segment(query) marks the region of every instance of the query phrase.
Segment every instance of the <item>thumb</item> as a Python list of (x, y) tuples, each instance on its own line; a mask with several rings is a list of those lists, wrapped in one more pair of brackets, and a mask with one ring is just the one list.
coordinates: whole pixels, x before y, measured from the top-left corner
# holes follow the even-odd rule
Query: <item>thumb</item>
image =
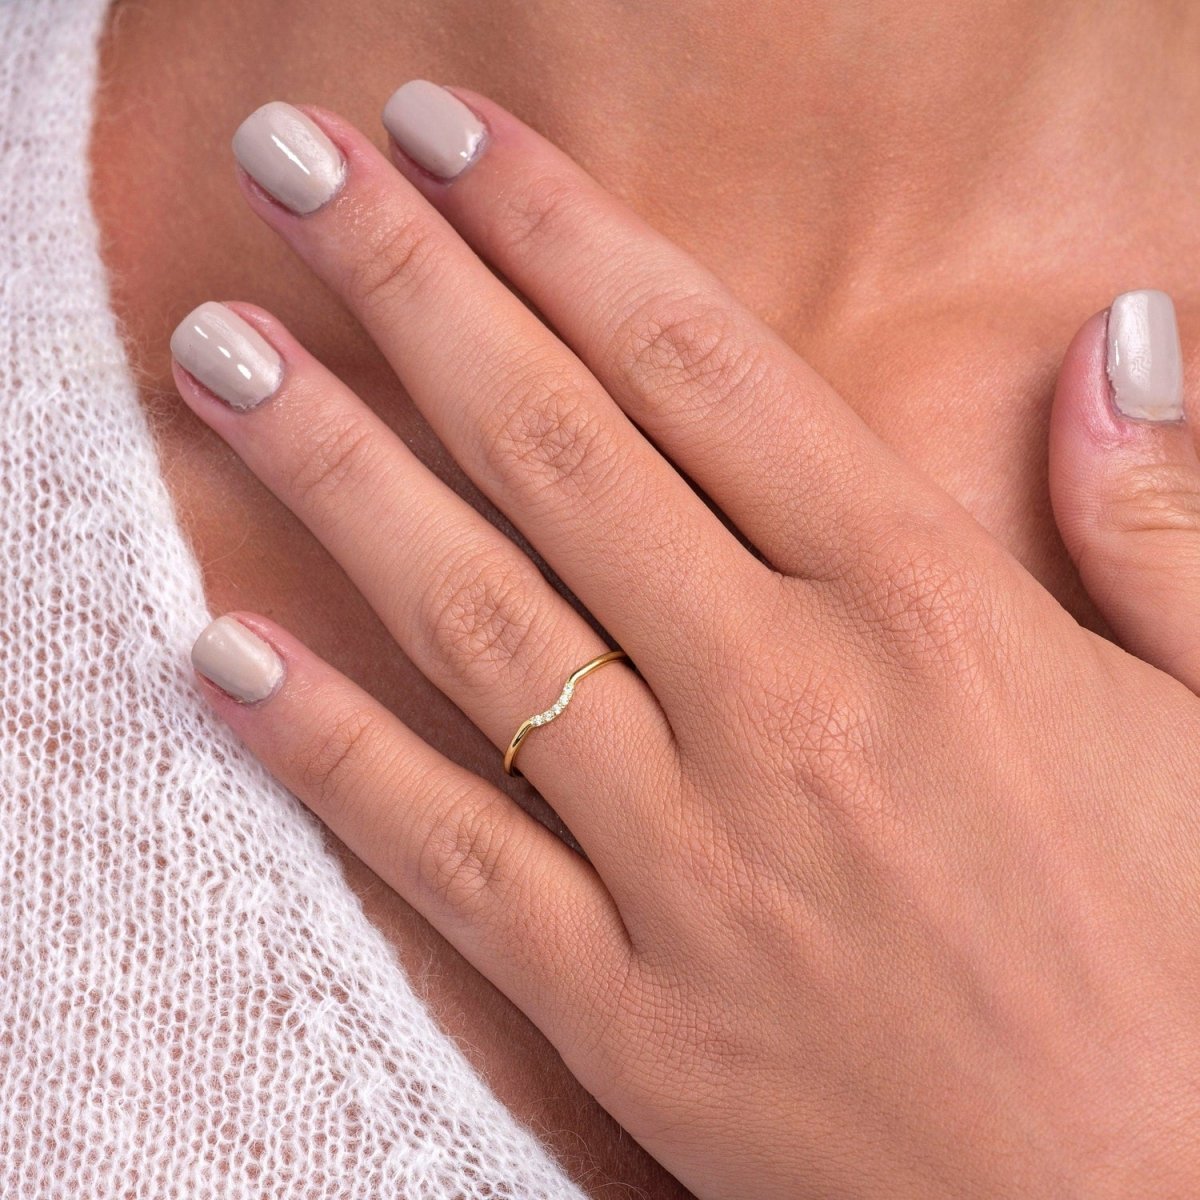
[(1125, 292), (1083, 326), (1068, 349), (1058, 381), (1050, 429), (1050, 493), (1058, 529), (1092, 599), (1124, 647), (1200, 692), (1200, 462), (1184, 412), (1181, 354), (1173, 301), (1160, 290)]

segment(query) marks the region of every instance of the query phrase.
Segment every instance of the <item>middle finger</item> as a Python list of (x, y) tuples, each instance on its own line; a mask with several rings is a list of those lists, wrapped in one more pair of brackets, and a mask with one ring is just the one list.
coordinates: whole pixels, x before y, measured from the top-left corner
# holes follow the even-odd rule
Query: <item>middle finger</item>
[(770, 576), (635, 427), (571, 351), (489, 270), (447, 222), (358, 130), (330, 114), (311, 110), (320, 127), (298, 110), (276, 102), (253, 113), (238, 130), (233, 143), (241, 167), (260, 187), (243, 184), (250, 205), (348, 305), (383, 352), (419, 409), (468, 474), (523, 532), (566, 584), (630, 655), (670, 714), (673, 699), (695, 692), (710, 664), (695, 648), (725, 644), (733, 632), (722, 623), (744, 618), (713, 601), (718, 594), (765, 595)]

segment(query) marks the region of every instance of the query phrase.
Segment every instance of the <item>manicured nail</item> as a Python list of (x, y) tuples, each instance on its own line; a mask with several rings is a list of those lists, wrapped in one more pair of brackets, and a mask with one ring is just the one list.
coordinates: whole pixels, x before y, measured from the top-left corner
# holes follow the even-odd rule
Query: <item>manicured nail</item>
[(1112, 303), (1108, 319), (1107, 369), (1115, 406), (1123, 415), (1153, 421), (1176, 421), (1184, 418), (1182, 358), (1174, 306), (1170, 296), (1159, 290), (1140, 290), (1120, 294)]
[(259, 108), (243, 121), (233, 136), (232, 147), (238, 163), (260, 186), (291, 211), (301, 215), (311, 213), (329, 201), (342, 188), (346, 172), (343, 156), (322, 130), (306, 115), (287, 103), (274, 101)]
[(195, 669), (237, 700), (251, 703), (265, 699), (275, 691), (285, 675), (283, 662), (267, 643), (231, 616), (221, 616), (209, 624), (197, 638), (192, 648), (191, 657)]
[(486, 140), (486, 128), (474, 112), (449, 91), (429, 81), (418, 79), (409, 81), (396, 90), (384, 107), (382, 118), (385, 127), (404, 152), (427, 171), (444, 180), (454, 179), (477, 158)]
[(221, 399), (233, 408), (241, 410), (252, 408), (274, 393), (282, 382), (283, 364), (280, 355), (252, 326), (230, 309), (218, 302), (205, 302), (192, 311), (176, 328), (170, 340), (171, 351), (176, 361)]

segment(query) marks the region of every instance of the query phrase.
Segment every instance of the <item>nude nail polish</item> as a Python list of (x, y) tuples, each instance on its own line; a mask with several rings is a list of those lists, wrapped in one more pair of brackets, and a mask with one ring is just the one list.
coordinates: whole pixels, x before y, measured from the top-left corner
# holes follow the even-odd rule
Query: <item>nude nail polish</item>
[(486, 127), (473, 111), (449, 91), (429, 81), (418, 79), (407, 82), (394, 92), (385, 105), (382, 116), (383, 124), (404, 152), (427, 171), (443, 180), (454, 179), (478, 158), (486, 141)]
[(263, 700), (277, 690), (285, 674), (284, 663), (267, 643), (231, 616), (216, 617), (200, 634), (192, 647), (191, 660), (196, 670), (239, 701), (251, 703)]
[(336, 195), (345, 181), (345, 162), (340, 152), (323, 131), (306, 115), (286, 102), (274, 101), (259, 108), (243, 121), (233, 136), (232, 147), (238, 163), (261, 187), (292, 212), (303, 216), (316, 211)]
[(1121, 294), (1112, 302), (1108, 319), (1107, 346), (1107, 370), (1115, 406), (1122, 415), (1152, 421), (1176, 421), (1184, 418), (1182, 357), (1174, 306), (1169, 295), (1159, 290), (1139, 290)]
[(199, 305), (177, 326), (169, 342), (172, 354), (180, 365), (231, 407), (241, 410), (252, 408), (275, 393), (282, 381), (283, 365), (280, 355), (251, 325), (226, 306), (212, 301)]

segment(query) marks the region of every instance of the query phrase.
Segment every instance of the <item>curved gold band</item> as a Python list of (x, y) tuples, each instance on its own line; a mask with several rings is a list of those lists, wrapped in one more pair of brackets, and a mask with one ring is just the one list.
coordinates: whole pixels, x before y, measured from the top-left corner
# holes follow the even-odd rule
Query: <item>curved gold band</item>
[(601, 654), (583, 665), (569, 676), (556, 702), (550, 708), (523, 721), (512, 738), (504, 754), (503, 763), (504, 771), (511, 776), (517, 776), (521, 774), (514, 766), (515, 757), (522, 743), (533, 730), (556, 719), (566, 708), (572, 698), (575, 687), (583, 678), (607, 664), (628, 657), (624, 651), (617, 649)]

